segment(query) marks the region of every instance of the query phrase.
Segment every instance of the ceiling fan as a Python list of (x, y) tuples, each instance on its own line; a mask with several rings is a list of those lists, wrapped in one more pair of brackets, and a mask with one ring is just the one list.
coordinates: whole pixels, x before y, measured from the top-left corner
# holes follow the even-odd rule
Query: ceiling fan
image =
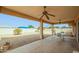
[(51, 16), (55, 17), (55, 15), (51, 14), (46, 11), (46, 6), (42, 7), (44, 8), (44, 12), (43, 10), (42, 15), (40, 18), (41, 20), (44, 16), (49, 20), (50, 20), (49, 16)]
[(59, 24), (61, 24), (62, 23), (60, 18), (59, 20)]

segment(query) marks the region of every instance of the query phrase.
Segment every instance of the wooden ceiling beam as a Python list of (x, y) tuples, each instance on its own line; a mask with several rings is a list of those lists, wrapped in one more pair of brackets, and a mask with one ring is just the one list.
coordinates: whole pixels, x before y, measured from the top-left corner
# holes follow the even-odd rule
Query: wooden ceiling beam
[[(74, 22), (72, 21), (63, 21), (65, 22), (61, 22), (61, 24), (66, 24), (69, 23), (67, 24), (72, 23)], [(53, 23), (56, 24), (60, 24), (59, 22), (55, 22), (57, 23)]]
[(1, 14), (2, 7), (1, 5), (0, 8), (0, 12)]

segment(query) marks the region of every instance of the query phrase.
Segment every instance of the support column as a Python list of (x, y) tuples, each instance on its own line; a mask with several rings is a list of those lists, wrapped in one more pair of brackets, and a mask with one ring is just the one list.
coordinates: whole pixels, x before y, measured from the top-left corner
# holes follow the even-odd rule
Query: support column
[(40, 25), (40, 35), (41, 39), (44, 39), (43, 28), (43, 20), (41, 20)]
[(72, 23), (68, 25), (72, 26), (72, 35), (74, 35), (75, 37), (76, 33), (76, 23)]
[(76, 47), (78, 51), (79, 49), (79, 20), (77, 20), (76, 23), (76, 33), (75, 31), (76, 35), (76, 40), (77, 42)]
[[(78, 44), (79, 42), (79, 21), (77, 19), (76, 26), (76, 37)], [(78, 46), (79, 48), (79, 43)]]
[(51, 25), (51, 30), (53, 36), (54, 31), (54, 27), (53, 29), (54, 24)]

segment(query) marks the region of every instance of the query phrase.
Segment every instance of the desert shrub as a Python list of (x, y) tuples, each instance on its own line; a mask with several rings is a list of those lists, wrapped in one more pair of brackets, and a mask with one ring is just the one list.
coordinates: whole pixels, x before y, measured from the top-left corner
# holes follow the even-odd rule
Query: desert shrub
[(14, 35), (20, 35), (22, 31), (20, 28), (16, 28), (15, 30), (14, 28)]
[(35, 30), (35, 32), (39, 32), (41, 30), (36, 29), (38, 30)]

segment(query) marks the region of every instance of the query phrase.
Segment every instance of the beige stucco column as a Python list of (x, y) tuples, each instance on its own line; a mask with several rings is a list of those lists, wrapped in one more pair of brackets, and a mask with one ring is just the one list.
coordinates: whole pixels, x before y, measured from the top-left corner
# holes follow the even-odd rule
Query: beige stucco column
[(76, 32), (76, 38), (78, 45), (78, 50), (79, 48), (79, 20), (77, 18), (76, 23), (76, 29), (75, 34)]
[(43, 20), (41, 20), (40, 23), (40, 35), (41, 39), (44, 39), (43, 28)]
[(74, 23), (72, 23), (68, 25), (72, 26), (72, 32), (73, 30), (72, 34), (75, 35), (76, 35), (76, 24)]

